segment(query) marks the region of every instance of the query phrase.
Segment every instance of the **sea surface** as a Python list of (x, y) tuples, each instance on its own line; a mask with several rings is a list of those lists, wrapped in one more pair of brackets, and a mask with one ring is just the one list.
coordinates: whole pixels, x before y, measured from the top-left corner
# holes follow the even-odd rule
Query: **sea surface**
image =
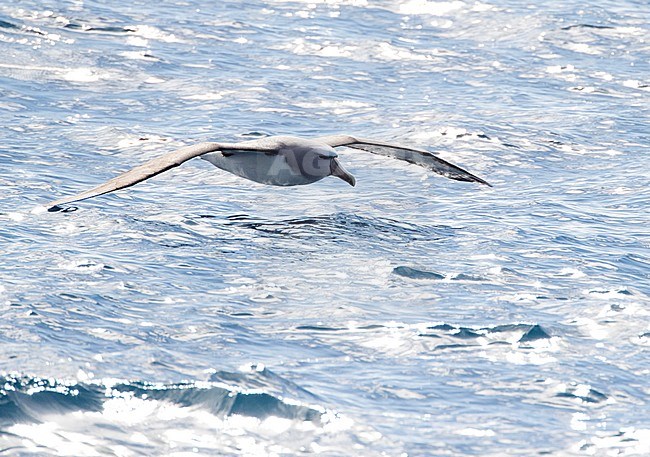
[[(147, 1), (139, 0), (0, 0), (0, 456), (533, 456), (650, 456), (650, 7), (645, 0), (560, 2), (388, 0)], [(358, 179), (354, 188), (335, 178), (292, 188), (267, 187), (227, 174), (198, 159), (132, 188), (49, 212), (34, 210), (47, 201), (86, 190), (146, 160), (197, 141), (238, 141), (282, 133), (310, 137), (346, 133), (427, 149), (489, 181), (494, 187), (448, 180), (414, 165), (352, 149), (340, 149), (340, 160)]]

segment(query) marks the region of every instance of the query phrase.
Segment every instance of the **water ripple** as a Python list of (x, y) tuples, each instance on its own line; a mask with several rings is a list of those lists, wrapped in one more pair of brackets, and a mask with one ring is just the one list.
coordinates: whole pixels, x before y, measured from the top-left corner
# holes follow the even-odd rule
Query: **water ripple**
[[(167, 1), (149, 9), (124, 2), (25, 0), (0, 4), (0, 343), (2, 449), (5, 454), (154, 455), (178, 452), (227, 455), (403, 455), (647, 455), (647, 350), (650, 343), (650, 222), (648, 177), (649, 59), (647, 12), (635, 1), (539, 4), (413, 0), (293, 0), (192, 2), (192, 8)], [(198, 159), (135, 187), (84, 202), (69, 212), (35, 214), (32, 207), (93, 186), (140, 162), (194, 141), (234, 141), (276, 134), (316, 136), (343, 132), (426, 148), (492, 182), (493, 188), (449, 181), (416, 166), (361, 151), (340, 149), (340, 159), (358, 179), (355, 189), (331, 178), (303, 187), (277, 189), (246, 182)]]

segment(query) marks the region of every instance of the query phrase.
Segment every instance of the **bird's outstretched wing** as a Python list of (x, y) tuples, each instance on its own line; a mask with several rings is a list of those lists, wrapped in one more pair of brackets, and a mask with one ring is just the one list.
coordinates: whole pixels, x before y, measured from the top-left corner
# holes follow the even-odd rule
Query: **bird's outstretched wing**
[(462, 181), (476, 182), (492, 187), (488, 182), (474, 175), (459, 167), (440, 158), (428, 151), (422, 150), (390, 144), (379, 141), (357, 138), (347, 135), (332, 135), (314, 139), (316, 141), (325, 143), (332, 147), (336, 147), (343, 146), (362, 150), (377, 154), (395, 158), (419, 165), (451, 179)]
[(209, 142), (201, 143), (179, 149), (157, 158), (148, 161), (92, 189), (75, 195), (50, 202), (45, 206), (51, 211), (55, 211), (62, 205), (94, 197), (121, 189), (129, 187), (178, 166), (191, 159), (210, 152), (234, 150), (247, 150), (263, 152), (267, 152), (273, 149), (263, 144), (258, 145), (253, 141), (238, 143), (219, 143)]

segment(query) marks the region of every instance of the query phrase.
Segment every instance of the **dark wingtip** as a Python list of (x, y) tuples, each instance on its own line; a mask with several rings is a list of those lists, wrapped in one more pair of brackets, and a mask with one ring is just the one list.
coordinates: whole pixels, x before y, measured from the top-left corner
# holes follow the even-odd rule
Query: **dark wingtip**
[(469, 173), (465, 172), (466, 174), (461, 175), (455, 174), (442, 174), (447, 178), (458, 181), (476, 183), (490, 187), (494, 187), (490, 183), (476, 176)]
[(449, 176), (451, 175), (444, 175), (452, 179), (468, 182), (475, 182), (490, 187), (494, 187), (490, 183), (481, 178), (466, 171), (461, 169), (463, 171), (463, 175), (460, 176), (458, 175)]
[(480, 178), (476, 178), (476, 182), (480, 183), (481, 184), (485, 185), (492, 188), (493, 186), (493, 185), (486, 181)]
[(75, 211), (79, 208), (75, 206), (67, 207), (60, 206), (55, 204), (47, 207), (47, 212), (52, 212), (50, 213), (58, 212), (62, 212), (66, 213)]

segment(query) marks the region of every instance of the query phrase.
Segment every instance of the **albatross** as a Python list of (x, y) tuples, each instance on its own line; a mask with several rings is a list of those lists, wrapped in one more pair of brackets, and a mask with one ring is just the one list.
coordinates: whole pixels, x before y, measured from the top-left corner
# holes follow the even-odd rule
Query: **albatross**
[(50, 202), (45, 206), (51, 211), (57, 211), (63, 205), (95, 197), (132, 186), (178, 166), (191, 159), (197, 157), (206, 160), (221, 169), (258, 183), (279, 186), (290, 186), (310, 184), (329, 176), (338, 177), (352, 186), (356, 183), (356, 178), (342, 166), (334, 148), (345, 147), (357, 149), (406, 161), (423, 167), (453, 180), (473, 182), (491, 186), (488, 182), (447, 161), (440, 158), (428, 151), (345, 135), (333, 135), (310, 139), (288, 136), (273, 136), (234, 143), (206, 142), (184, 147), (148, 161), (90, 190)]

